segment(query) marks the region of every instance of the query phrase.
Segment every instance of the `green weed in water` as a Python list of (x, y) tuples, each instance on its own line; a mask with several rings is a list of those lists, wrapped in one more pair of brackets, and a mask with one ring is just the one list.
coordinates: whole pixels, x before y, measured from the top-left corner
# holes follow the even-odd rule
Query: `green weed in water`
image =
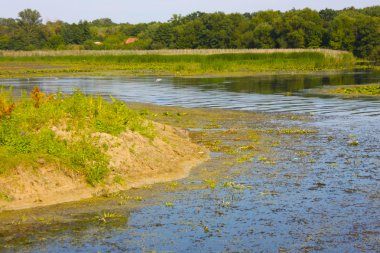
[(351, 96), (380, 96), (380, 84), (370, 84), (366, 85), (352, 86), (349, 85), (336, 88), (332, 89), (321, 89), (320, 92), (328, 94), (336, 95)]
[(103, 212), (102, 214), (95, 216), (95, 219), (101, 222), (105, 223), (111, 219), (121, 218), (123, 217), (122, 215), (110, 212)]
[(172, 207), (175, 205), (171, 202), (166, 202), (165, 205), (167, 207)]
[(217, 181), (214, 179), (208, 179), (204, 180), (204, 182), (207, 186), (207, 188), (214, 189), (215, 189), (217, 185)]

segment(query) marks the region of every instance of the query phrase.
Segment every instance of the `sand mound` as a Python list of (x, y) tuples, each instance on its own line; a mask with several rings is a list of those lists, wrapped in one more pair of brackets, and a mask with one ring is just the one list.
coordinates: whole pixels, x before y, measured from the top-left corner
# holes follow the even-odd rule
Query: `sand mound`
[[(113, 192), (149, 184), (174, 180), (186, 177), (189, 173), (190, 169), (204, 161), (208, 158), (207, 150), (191, 142), (185, 130), (153, 122), (157, 137), (153, 140), (146, 138), (137, 133), (128, 130), (116, 137), (105, 133), (93, 133), (93, 140), (96, 145), (108, 147), (106, 154), (111, 158), (109, 166), (111, 171), (105, 182), (95, 187), (89, 185), (83, 176), (57, 164), (47, 163), (43, 159), (38, 160), (38, 166), (22, 167), (15, 168), (11, 174), (0, 176), (0, 188), (2, 192), (7, 194), (8, 200), (0, 197), (0, 210), (20, 209), (55, 204), (89, 198), (102, 192)], [(60, 138), (72, 139), (72, 134), (59, 129), (53, 129)]]

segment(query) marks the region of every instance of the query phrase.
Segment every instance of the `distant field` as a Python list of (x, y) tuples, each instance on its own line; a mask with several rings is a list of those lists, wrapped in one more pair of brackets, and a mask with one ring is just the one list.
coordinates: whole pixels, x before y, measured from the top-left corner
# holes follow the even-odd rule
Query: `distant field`
[(5, 51), (0, 50), (0, 56), (9, 56), (13, 57), (26, 56), (75, 56), (79, 55), (83, 56), (85, 55), (89, 56), (110, 55), (202, 55), (225, 54), (238, 54), (257, 53), (259, 54), (264, 53), (268, 54), (275, 53), (292, 53), (315, 52), (322, 53), (328, 55), (336, 55), (347, 54), (347, 52), (345, 51), (326, 49), (170, 49), (166, 50), (164, 49), (162, 50), (57, 50), (59, 51), (53, 50), (19, 51)]
[(354, 67), (355, 58), (351, 53), (324, 49), (247, 49), (243, 50), (223, 49), (213, 50), (205, 49), (203, 50), (166, 50), (144, 51), (18, 51), (0, 51), (0, 77), (37, 76), (62, 75), (173, 75), (181, 76), (202, 75), (247, 75), (265, 72), (271, 72), (335, 70)]

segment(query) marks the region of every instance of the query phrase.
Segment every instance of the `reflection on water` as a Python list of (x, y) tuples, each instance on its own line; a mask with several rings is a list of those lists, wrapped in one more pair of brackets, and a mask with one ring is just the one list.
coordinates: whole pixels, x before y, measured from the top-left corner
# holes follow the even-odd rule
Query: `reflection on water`
[(55, 92), (59, 89), (65, 92), (71, 92), (76, 86), (87, 92), (114, 96), (125, 101), (132, 101), (170, 106), (197, 107), (209, 107), (270, 112), (282, 112), (326, 114), (337, 114), (348, 115), (352, 113), (373, 116), (379, 115), (380, 100), (376, 99), (366, 99), (351, 101), (329, 97), (306, 97), (302, 90), (328, 85), (362, 84), (380, 82), (380, 72), (349, 72), (347, 73), (324, 73), (304, 75), (268, 75), (248, 77), (202, 78), (167, 78), (157, 79), (153, 77), (142, 77), (138, 78), (128, 77), (110, 77), (98, 78), (94, 77), (82, 78), (39, 78), (27, 80), (21, 79), (2, 80), (5, 86), (11, 85), (17, 88), (30, 89), (36, 85), (40, 86), (44, 91)]
[[(292, 135), (285, 137), (272, 155), (276, 158), (277, 164), (264, 164), (258, 156), (251, 162), (232, 166), (228, 171), (228, 177), (219, 180), (232, 180), (240, 184), (251, 186), (250, 189), (237, 191), (221, 187), (215, 189), (191, 188), (194, 184), (200, 184), (201, 177), (194, 172), (189, 178), (183, 180), (184, 190), (166, 193), (164, 197), (156, 195), (150, 201), (155, 202), (127, 213), (128, 222), (117, 226), (108, 226), (94, 221), (84, 228), (76, 223), (58, 227), (56, 232), (28, 234), (24, 245), (3, 250), (7, 252), (39, 252), (43, 250), (50, 252), (169, 252), (373, 252), (379, 252), (380, 225), (378, 219), (380, 215), (379, 189), (380, 147), (380, 99), (347, 100), (333, 97), (307, 97), (302, 90), (320, 86), (379, 82), (380, 74), (373, 72), (355, 72), (340, 74), (284, 75), (226, 78), (164, 78), (160, 81), (152, 77), (137, 78), (125, 77), (97, 78), (48, 78), (25, 80), (4, 80), (4, 85), (31, 89), (33, 85), (40, 85), (45, 92), (60, 89), (69, 93), (76, 86), (89, 93), (115, 96), (124, 100), (190, 107), (213, 107), (271, 112), (306, 112), (316, 114), (314, 122), (291, 121), (284, 123), (301, 128), (318, 128), (318, 134), (303, 136)], [(253, 116), (245, 118), (226, 118), (230, 125), (221, 126), (227, 128), (240, 120), (251, 127), (257, 125)], [(165, 198), (174, 199), (174, 206), (169, 208), (164, 205)], [(360, 141), (358, 146), (347, 146), (351, 137)], [(218, 170), (212, 159), (205, 170)], [(7, 235), (0, 235), (0, 251), (2, 240), (7, 240)], [(158, 193), (162, 186), (154, 186)]]
[(355, 72), (335, 73), (303, 74), (305, 75), (295, 74), (267, 75), (248, 77), (243, 77), (207, 78), (193, 78), (190, 82), (188, 79), (178, 78), (173, 79), (173, 84), (174, 86), (183, 88), (190, 85), (202, 86), (202, 90), (221, 90), (235, 92), (265, 94), (282, 94), (286, 92), (294, 92), (306, 89), (316, 88), (322, 85), (335, 85), (358, 84), (364, 84), (379, 81), (380, 73), (353, 71)]

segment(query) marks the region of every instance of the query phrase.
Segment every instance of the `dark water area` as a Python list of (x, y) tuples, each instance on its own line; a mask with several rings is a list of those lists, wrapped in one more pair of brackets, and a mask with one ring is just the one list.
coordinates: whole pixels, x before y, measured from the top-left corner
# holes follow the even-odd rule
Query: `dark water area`
[(2, 79), (1, 84), (5, 86), (13, 86), (15, 90), (19, 89), (30, 90), (35, 86), (41, 87), (44, 91), (53, 92), (60, 90), (64, 92), (72, 92), (74, 88), (78, 87), (87, 93), (105, 95), (111, 95), (125, 101), (130, 101), (155, 104), (167, 106), (199, 107), (206, 108), (222, 108), (226, 109), (271, 112), (309, 113), (324, 114), (352, 114), (379, 115), (379, 99), (361, 99), (354, 102), (325, 96), (311, 96), (307, 91), (312, 88), (335, 85), (378, 83), (380, 79), (380, 72), (364, 71), (342, 72), (296, 75), (289, 74), (256, 76), (250, 77), (194, 78), (180, 78), (170, 77), (166, 78), (146, 77), (99, 77), (77, 78), (45, 78), (23, 79)]
[[(77, 86), (87, 93), (116, 96), (122, 100), (172, 106), (215, 108), (255, 111), (279, 115), (290, 113), (311, 115), (311, 120), (303, 121), (281, 119), (270, 122), (276, 127), (316, 129), (318, 133), (309, 135), (285, 135), (278, 139), (279, 145), (272, 144), (274, 150), (265, 157), (256, 157), (245, 163), (229, 165), (219, 152), (210, 154), (221, 159), (213, 159), (185, 179), (178, 181), (179, 187), (171, 191), (172, 184), (158, 184), (149, 189), (138, 189), (134, 194), (148, 195), (143, 202), (133, 207), (114, 204), (113, 198), (93, 203), (94, 209), (78, 213), (78, 218), (68, 222), (58, 222), (38, 227), (37, 232), (33, 228), (0, 234), (0, 251), (11, 252), (241, 252), (380, 252), (380, 98), (345, 99), (329, 96), (310, 96), (308, 89), (331, 85), (380, 83), (380, 72), (353, 72), (341, 73), (323, 73), (303, 75), (275, 75), (248, 77), (202, 78), (110, 77), (64, 78), (44, 78), (25, 80), (2, 80), (3, 86), (11, 85), (16, 89), (30, 89), (37, 84), (44, 91), (61, 91), (70, 92)], [(60, 217), (71, 217), (72, 207), (63, 205), (62, 209), (54, 207), (29, 211), (35, 215), (51, 212)], [(123, 218), (104, 224), (92, 219), (101, 210), (123, 214)], [(227, 129), (240, 120), (251, 127), (256, 119), (248, 117), (227, 120), (221, 127)], [(218, 182), (215, 188), (200, 187), (205, 179), (215, 178)], [(18, 216), (33, 214), (21, 211)], [(268, 125), (256, 126), (265, 129)], [(351, 145), (355, 140), (359, 145)], [(275, 164), (266, 161), (276, 160)]]

